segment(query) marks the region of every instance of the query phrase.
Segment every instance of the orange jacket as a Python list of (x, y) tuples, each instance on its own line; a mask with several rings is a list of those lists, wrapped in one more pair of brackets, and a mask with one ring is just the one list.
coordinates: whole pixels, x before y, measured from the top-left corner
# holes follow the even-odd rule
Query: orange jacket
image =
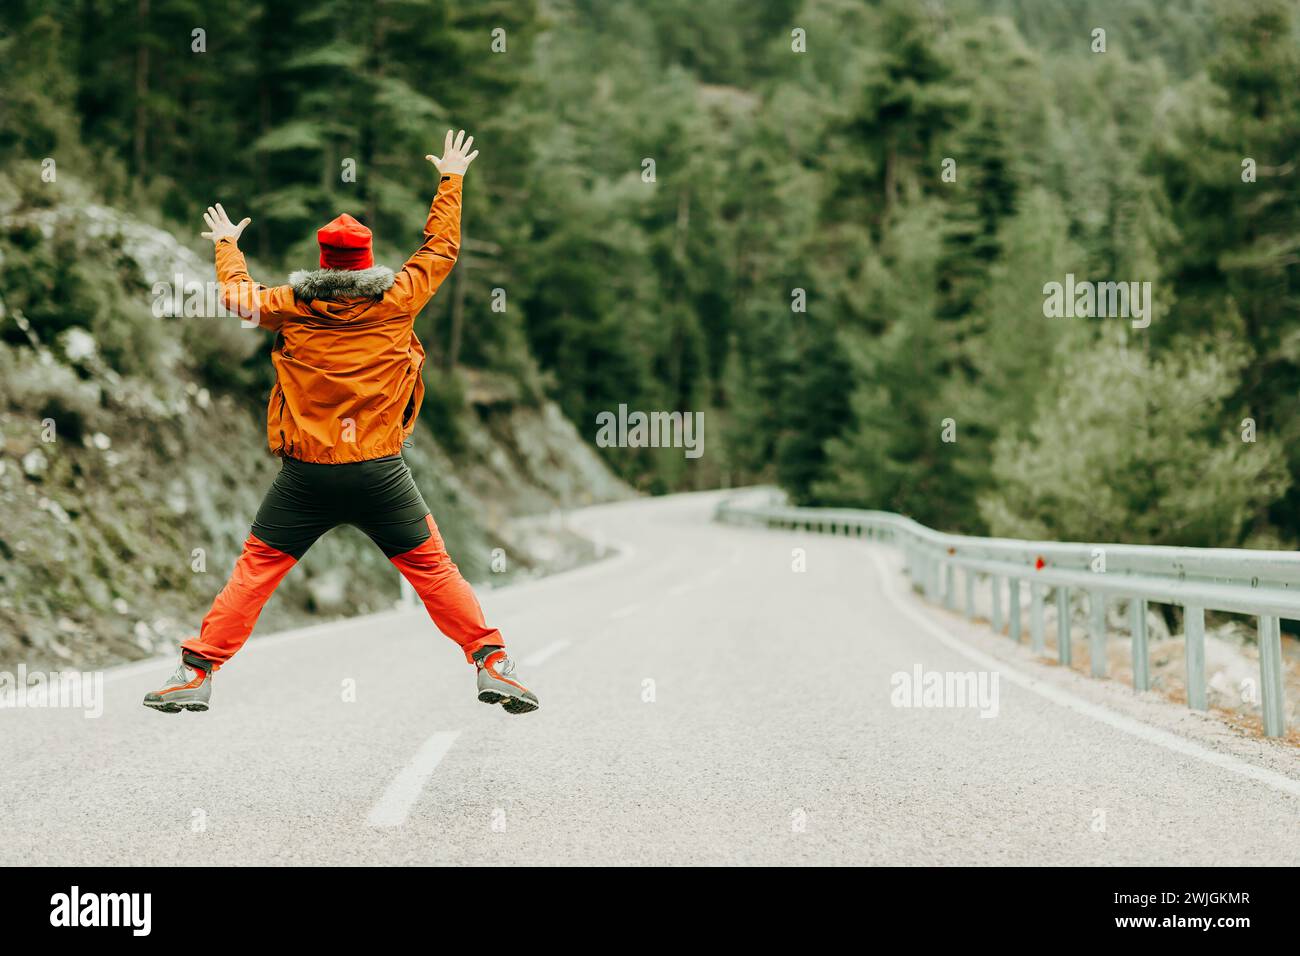
[(253, 281), (235, 239), (222, 239), (215, 246), (217, 276), (227, 308), (277, 333), (271, 354), (277, 378), (268, 403), (267, 439), (273, 453), (315, 463), (357, 462), (397, 454), (412, 431), (425, 393), (421, 375), (425, 352), (413, 330), (414, 319), (452, 269), (459, 251), (462, 176), (445, 174), (441, 179), (424, 230), (425, 242), (396, 275), (382, 266), (364, 270), (321, 270), (292, 274), (291, 284), (269, 288)]

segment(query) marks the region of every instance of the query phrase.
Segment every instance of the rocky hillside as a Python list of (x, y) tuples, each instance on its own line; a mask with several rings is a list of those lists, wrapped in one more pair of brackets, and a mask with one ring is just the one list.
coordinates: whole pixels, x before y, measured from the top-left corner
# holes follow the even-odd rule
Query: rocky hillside
[[(265, 447), (263, 420), (270, 340), (261, 329), (241, 329), (236, 319), (188, 316), (165, 304), (155, 309), (155, 283), (211, 281), (212, 264), (165, 231), (90, 201), (36, 205), (0, 182), (0, 606), (0, 666), (97, 666), (165, 651), (191, 632), (227, 574), (277, 464)], [(516, 383), (464, 373), (454, 402), (432, 400), (407, 456), (457, 562), (471, 580), (496, 582), (585, 559), (584, 543), (559, 529), (543, 537), (521, 517), (629, 495), (554, 406), (524, 395)], [(342, 527), (318, 543), (266, 607), (258, 632), (390, 606), (399, 597), (398, 576), (376, 548), (356, 530)]]

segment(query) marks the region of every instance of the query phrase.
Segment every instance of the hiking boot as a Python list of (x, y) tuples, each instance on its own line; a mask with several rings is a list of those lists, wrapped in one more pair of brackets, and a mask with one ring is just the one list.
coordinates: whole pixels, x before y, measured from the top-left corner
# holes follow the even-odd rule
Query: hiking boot
[(509, 658), (502, 648), (489, 654), (481, 661), (477, 662), (478, 700), (491, 704), (501, 703), (506, 711), (512, 714), (524, 714), (539, 708), (538, 698), (518, 680), (514, 661)]
[(184, 654), (174, 674), (160, 689), (147, 693), (143, 701), (144, 706), (167, 713), (177, 713), (183, 710), (198, 712), (208, 711), (211, 693), (212, 679), (211, 668), (201, 660), (189, 654)]

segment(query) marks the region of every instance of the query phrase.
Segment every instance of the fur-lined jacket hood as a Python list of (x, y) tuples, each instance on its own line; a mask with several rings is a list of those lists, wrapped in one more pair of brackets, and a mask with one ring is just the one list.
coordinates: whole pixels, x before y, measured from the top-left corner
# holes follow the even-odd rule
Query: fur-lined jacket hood
[(350, 298), (380, 298), (393, 286), (395, 279), (393, 271), (385, 266), (375, 266), (367, 269), (355, 270), (325, 269), (296, 271), (290, 274), (289, 283), (299, 300), (308, 301), (315, 299), (334, 300)]

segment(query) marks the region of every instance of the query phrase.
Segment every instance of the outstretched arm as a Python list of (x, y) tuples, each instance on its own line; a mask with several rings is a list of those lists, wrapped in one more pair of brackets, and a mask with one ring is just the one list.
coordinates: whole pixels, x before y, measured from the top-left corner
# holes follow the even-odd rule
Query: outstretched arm
[(223, 207), (218, 203), (203, 215), (210, 231), (201, 233), (202, 237), (211, 239), (214, 244), (217, 276), (225, 306), (252, 325), (260, 325), (273, 331), (278, 329), (288, 315), (295, 314), (295, 299), (290, 286), (270, 288), (254, 282), (248, 273), (245, 259), (237, 244), (238, 239), (252, 219), (246, 218), (236, 225), (231, 222)]
[(443, 157), (425, 156), (439, 171), (441, 180), (424, 228), (425, 240), (396, 277), (393, 290), (413, 316), (420, 311), (451, 271), (459, 252), (462, 182), (464, 173), (478, 154), (478, 150), (471, 151), (473, 136), (467, 137), (462, 129), (455, 137), (450, 129), (446, 134)]

